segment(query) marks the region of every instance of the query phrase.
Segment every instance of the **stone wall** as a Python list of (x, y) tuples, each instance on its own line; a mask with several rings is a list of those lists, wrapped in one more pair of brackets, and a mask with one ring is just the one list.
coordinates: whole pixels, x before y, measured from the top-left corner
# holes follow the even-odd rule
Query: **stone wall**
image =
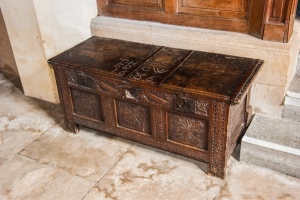
[(44, 0), (24, 0), (20, 1), (8, 0), (0, 0), (0, 5), (6, 25), (16, 63), (23, 87), (26, 95), (52, 102), (59, 103), (53, 71), (47, 63), (47, 59), (77, 44), (90, 36), (90, 20), (97, 15), (96, 0), (54, 0), (50, 1)]
[(0, 71), (4, 71), (4, 72), (18, 75), (18, 71), (13, 54), (9, 38), (6, 27), (3, 17), (1, 9), (0, 10)]

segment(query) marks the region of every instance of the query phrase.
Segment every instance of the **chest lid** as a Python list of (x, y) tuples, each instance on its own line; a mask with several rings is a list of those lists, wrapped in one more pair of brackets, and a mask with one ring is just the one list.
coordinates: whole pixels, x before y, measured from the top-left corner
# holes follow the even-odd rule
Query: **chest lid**
[(261, 67), (263, 62), (261, 60), (196, 51), (179, 49), (153, 45), (143, 44), (113, 39), (94, 37), (91, 38), (49, 60), (48, 63), (54, 66), (59, 65), (69, 67), (78, 68), (83, 71), (90, 71), (113, 77), (121, 78), (133, 82), (165, 88), (170, 88), (184, 92), (185, 91), (202, 95), (233, 103), (238, 103), (243, 95), (249, 87)]

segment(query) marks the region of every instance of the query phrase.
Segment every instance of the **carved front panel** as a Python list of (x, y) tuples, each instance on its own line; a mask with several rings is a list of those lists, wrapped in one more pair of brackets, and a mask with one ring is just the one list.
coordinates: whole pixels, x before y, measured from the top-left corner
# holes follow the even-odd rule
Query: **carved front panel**
[(89, 88), (95, 88), (95, 83), (93, 78), (92, 77), (85, 74), (79, 73), (77, 73), (73, 71), (67, 71), (67, 75), (68, 83), (77, 85)]
[(228, 18), (237, 17), (239, 18), (246, 17), (247, 8), (248, 0), (225, 0), (227, 1), (221, 0), (177, 0), (178, 6), (178, 12), (181, 13), (196, 15), (211, 16), (215, 16)]
[(133, 103), (117, 100), (116, 101), (117, 120), (118, 126), (119, 126), (134, 130), (135, 131), (141, 132), (143, 133), (150, 134), (150, 113), (149, 108), (144, 106)]
[(161, 0), (108, 0), (107, 3), (107, 5), (112, 6), (118, 6), (123, 7), (127, 9), (141, 10), (144, 11), (163, 11), (163, 1)]
[(74, 111), (75, 114), (89, 118), (100, 121), (103, 121), (102, 113), (101, 108), (100, 99), (98, 95), (91, 93), (78, 90), (74, 89), (71, 89), (72, 99), (73, 103)]
[(169, 140), (184, 144), (202, 149), (203, 149), (207, 150), (208, 146), (208, 125), (206, 121), (199, 119), (182, 115), (173, 113), (168, 113), (168, 125), (169, 123), (168, 132), (168, 138)]

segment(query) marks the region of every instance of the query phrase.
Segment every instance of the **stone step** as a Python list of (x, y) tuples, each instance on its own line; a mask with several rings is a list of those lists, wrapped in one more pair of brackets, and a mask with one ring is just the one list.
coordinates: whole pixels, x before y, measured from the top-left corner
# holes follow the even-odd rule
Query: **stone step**
[(294, 77), (286, 94), (284, 105), (299, 106), (300, 108), (300, 73), (297, 73)]
[(300, 122), (300, 107), (298, 106), (285, 105), (283, 109), (282, 116), (283, 118), (291, 120), (298, 122)]
[[(298, 55), (298, 60), (296, 68), (296, 73), (299, 74), (300, 74), (300, 51)], [(300, 4), (299, 3), (299, 5), (300, 5)]]
[(240, 160), (244, 162), (278, 171), (294, 177), (300, 178), (300, 123), (279, 118), (275, 118), (267, 116), (256, 115), (251, 123), (242, 140), (241, 147)]
[(298, 56), (298, 61), (297, 66), (296, 73), (294, 77), (286, 94), (284, 104), (282, 115), (283, 118), (295, 121), (300, 122), (300, 53)]

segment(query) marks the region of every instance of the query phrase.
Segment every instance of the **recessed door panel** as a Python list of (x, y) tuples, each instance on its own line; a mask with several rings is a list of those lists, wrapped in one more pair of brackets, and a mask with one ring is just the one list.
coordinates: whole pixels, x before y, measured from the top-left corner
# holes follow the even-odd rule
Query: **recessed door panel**
[(163, 0), (108, 0), (107, 3), (108, 6), (112, 6), (123, 7), (126, 9), (138, 10), (143, 11), (163, 11)]
[(180, 13), (195, 15), (209, 16), (229, 18), (242, 18), (246, 17), (248, 0), (177, 0), (178, 7), (177, 8), (177, 12)]

